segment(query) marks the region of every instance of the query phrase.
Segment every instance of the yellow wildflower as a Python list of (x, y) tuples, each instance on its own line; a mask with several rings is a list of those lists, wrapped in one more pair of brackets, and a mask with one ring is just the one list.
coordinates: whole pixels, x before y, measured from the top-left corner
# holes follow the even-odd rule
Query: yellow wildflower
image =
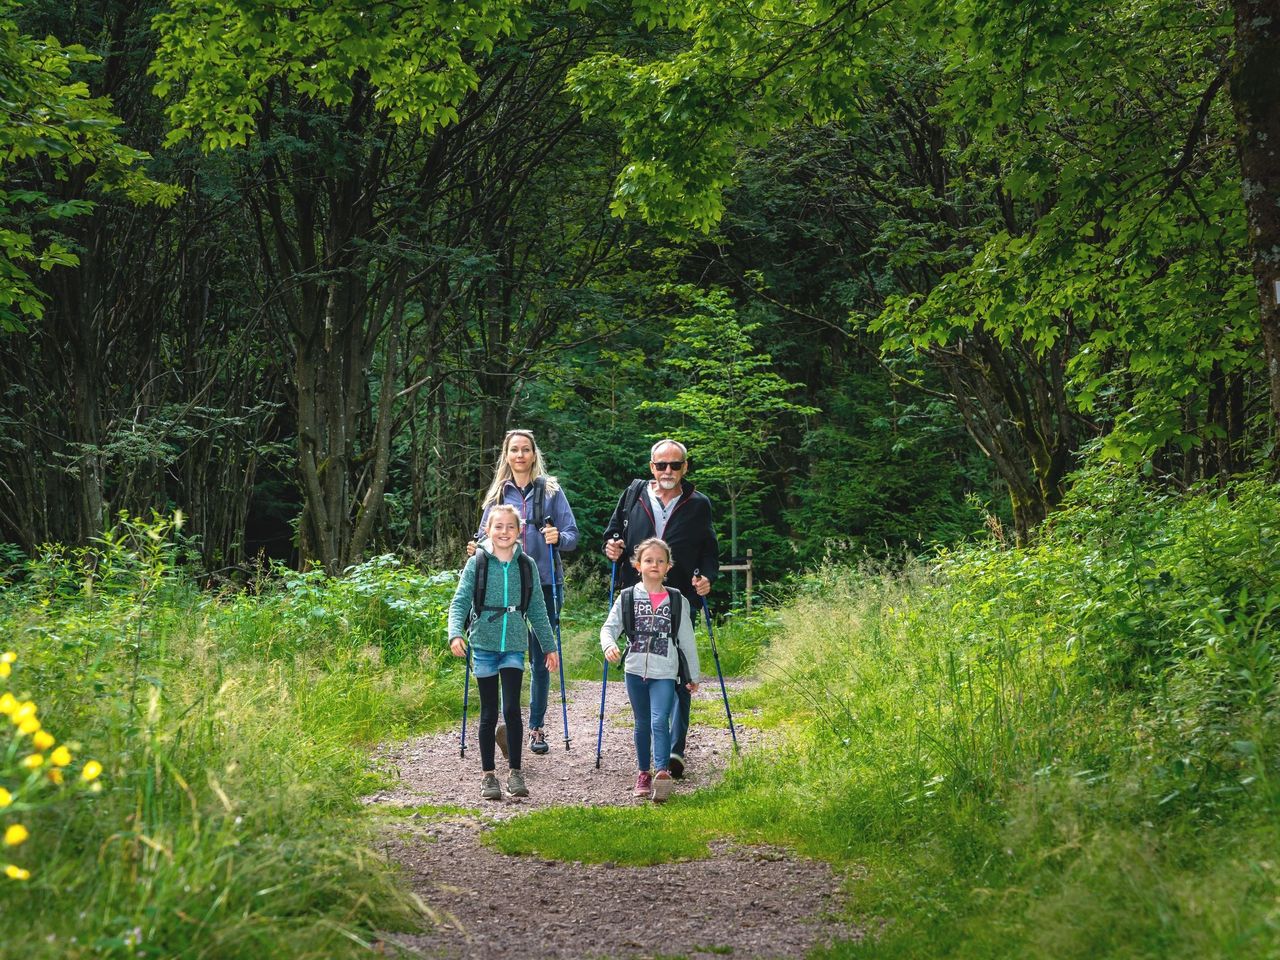
[(72, 760), (72, 755), (67, 747), (64, 745), (56, 748), (50, 756), (51, 762), (58, 767), (64, 767), (70, 764)]
[(30, 871), (11, 864), (5, 867), (5, 874), (10, 878), (16, 880), (25, 880), (30, 878)]
[(38, 749), (43, 751), (53, 746), (56, 741), (54, 737), (46, 731), (42, 730), (35, 733), (33, 740), (33, 745)]
[(62, 771), (56, 767), (52, 767), (47, 771), (47, 775), (50, 781), (57, 785), (62, 785), (64, 781)]
[(16, 661), (17, 657), (16, 654), (11, 651), (6, 651), (0, 655), (0, 663), (4, 663), (11, 664)]
[(6, 692), (0, 696), (0, 714), (11, 715), (17, 709), (18, 703), (11, 693)]
[(34, 718), (38, 710), (37, 706), (31, 701), (26, 701), (18, 704), (12, 712), (11, 719), (14, 724), (19, 724), (30, 718)]
[(81, 779), (87, 782), (95, 780), (102, 772), (102, 766), (97, 760), (90, 760), (85, 765), (81, 774)]
[(0, 787), (0, 809), (10, 805), (12, 801), (12, 795), (9, 791), (2, 787)]
[(44, 764), (44, 758), (42, 754), (36, 753), (27, 756), (21, 762), (22, 766), (32, 770), (37, 769)]
[(6, 830), (4, 836), (4, 844), (11, 847), (19, 845), (29, 838), (29, 831), (22, 824), (12, 824)]
[(10, 676), (11, 672), (11, 666), (8, 662), (0, 661), (0, 678), (6, 678)]
[(33, 716), (28, 716), (18, 724), (19, 731), (24, 734), (32, 734), (37, 732), (41, 729), (41, 725), (38, 719)]

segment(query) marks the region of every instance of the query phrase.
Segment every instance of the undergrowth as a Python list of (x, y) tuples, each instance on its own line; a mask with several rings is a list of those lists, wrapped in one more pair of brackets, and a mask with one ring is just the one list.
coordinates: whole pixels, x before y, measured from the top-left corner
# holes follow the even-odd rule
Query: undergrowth
[(763, 684), (736, 702), (761, 709), (752, 722), (777, 726), (784, 746), (734, 763), (720, 785), (652, 810), (547, 810), (498, 826), (492, 841), (509, 852), (633, 863), (698, 856), (715, 837), (774, 843), (851, 868), (854, 912), (878, 934), (814, 952), (821, 957), (1280, 957), (1280, 833), (1277, 747), (1280, 725), (1276, 639), (1280, 610), (1280, 495), (1261, 481), (1179, 497), (1153, 492), (1137, 479), (1111, 469), (1080, 475), (1072, 498), (1026, 550), (973, 545), (895, 570), (827, 567), (802, 585), (756, 665)]
[(169, 519), (123, 520), (114, 532), (87, 550), (50, 549), (14, 573), (0, 595), (0, 649), (17, 654), (0, 689), (37, 702), (43, 724), (102, 764), (101, 789), (29, 810), (0, 809), (0, 828), (20, 820), (30, 838), (5, 852), (27, 879), (0, 878), (0, 912), (6, 919), (0, 945), (4, 957), (339, 957), (365, 954), (377, 930), (411, 928), (421, 919), (419, 906), (370, 843), (372, 826), (357, 799), (383, 783), (367, 761), (370, 745), (453, 720), (462, 665), (443, 652), (443, 610), (454, 588), (450, 577), (426, 577), (383, 557), (336, 578), (294, 573), (237, 596), (219, 597), (198, 591), (182, 573)]

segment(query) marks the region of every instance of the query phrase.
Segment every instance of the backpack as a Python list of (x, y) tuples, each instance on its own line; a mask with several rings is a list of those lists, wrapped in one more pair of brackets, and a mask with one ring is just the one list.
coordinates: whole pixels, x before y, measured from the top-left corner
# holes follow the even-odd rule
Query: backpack
[[(677, 651), (678, 666), (677, 675), (677, 686), (683, 687), (692, 681), (687, 661), (678, 639), (680, 617), (683, 612), (684, 599), (679, 590), (669, 587), (668, 591), (672, 630), (672, 639)], [(621, 590), (620, 596), (622, 619), (622, 632), (630, 641), (635, 635), (634, 585)], [(619, 664), (620, 668), (625, 660), (625, 654)]]
[(473, 606), (471, 622), (478, 620), (484, 611), (519, 612), (523, 618), (528, 610), (534, 583), (539, 580), (537, 569), (534, 560), (525, 553), (521, 552), (518, 557), (518, 565), (521, 579), (520, 598), (519, 604), (513, 607), (491, 606), (483, 605), (487, 590), (488, 560), (489, 555), (477, 550), (476, 557), (481, 558), (478, 563), (473, 588)]

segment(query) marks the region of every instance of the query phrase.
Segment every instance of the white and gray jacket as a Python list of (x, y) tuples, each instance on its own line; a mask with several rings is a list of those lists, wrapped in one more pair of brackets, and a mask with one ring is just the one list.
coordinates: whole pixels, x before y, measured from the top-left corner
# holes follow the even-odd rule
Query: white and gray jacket
[[(641, 585), (637, 585), (632, 595), (635, 608), (635, 637), (630, 638), (624, 663), (624, 672), (648, 679), (677, 679), (678, 663), (676, 646), (671, 642), (672, 632), (669, 595), (663, 599), (656, 609), (652, 608), (650, 597)], [(685, 597), (676, 636), (689, 668), (692, 682), (700, 682), (700, 665), (691, 616), (691, 603)], [(607, 653), (610, 646), (622, 647), (620, 640), (623, 628), (622, 603), (625, 593), (621, 591), (600, 631), (601, 648)]]

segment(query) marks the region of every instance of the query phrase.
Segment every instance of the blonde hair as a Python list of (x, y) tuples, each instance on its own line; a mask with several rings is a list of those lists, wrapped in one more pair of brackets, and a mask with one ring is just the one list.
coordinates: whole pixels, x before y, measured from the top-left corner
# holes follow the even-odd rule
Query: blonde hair
[(639, 543), (633, 552), (633, 562), (638, 565), (647, 549), (654, 548), (659, 548), (665, 553), (667, 562), (672, 563), (672, 556), (670, 548), (667, 542), (661, 538), (654, 536), (646, 539)]
[(486, 521), (485, 532), (487, 535), (493, 524), (495, 516), (500, 513), (510, 512), (519, 529), (520, 523), (520, 515), (518, 510), (513, 506), (509, 504), (497, 504), (492, 507)]
[[(524, 429), (511, 429), (505, 434), (494, 470), (494, 476), (481, 504), (481, 510), (501, 501), (503, 488), (506, 482), (513, 479), (513, 472), (507, 460), (510, 443), (514, 437), (523, 437), (528, 439), (533, 448), (533, 463), (530, 475), (531, 481), (541, 477), (546, 477), (546, 494), (550, 496), (560, 489), (557, 478), (547, 473), (543, 457), (532, 432)], [(539, 523), (544, 518), (535, 518)]]

